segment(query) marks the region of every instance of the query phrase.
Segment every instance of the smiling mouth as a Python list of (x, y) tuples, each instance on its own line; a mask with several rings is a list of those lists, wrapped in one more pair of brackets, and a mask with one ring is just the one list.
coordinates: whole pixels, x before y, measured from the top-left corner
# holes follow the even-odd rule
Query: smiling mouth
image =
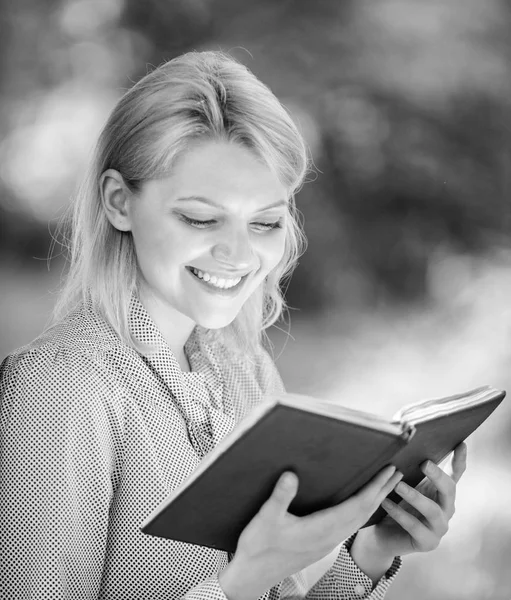
[(187, 270), (199, 280), (212, 289), (228, 291), (238, 289), (244, 282), (248, 275), (234, 278), (224, 278), (213, 275), (190, 266), (186, 266)]

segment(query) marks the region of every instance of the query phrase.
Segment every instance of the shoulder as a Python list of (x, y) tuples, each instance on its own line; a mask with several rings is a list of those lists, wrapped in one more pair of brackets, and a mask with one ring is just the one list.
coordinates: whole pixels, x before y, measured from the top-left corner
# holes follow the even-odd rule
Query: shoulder
[(124, 343), (105, 319), (89, 305), (80, 304), (77, 308), (45, 330), (42, 334), (28, 344), (16, 350), (5, 359), (4, 364), (10, 367), (17, 365), (29, 364), (33, 367), (49, 363), (60, 368), (71, 367), (73, 362), (77, 360), (79, 364), (87, 363), (91, 366), (96, 365), (100, 371), (102, 365), (106, 366), (110, 356), (122, 353), (136, 353), (136, 351)]
[(275, 394), (284, 392), (284, 385), (276, 364), (272, 353), (261, 344), (257, 349), (252, 356), (248, 357), (249, 361), (249, 368), (251, 369), (258, 384), (264, 394)]
[(112, 476), (112, 482), (116, 483), (117, 466), (123, 455), (125, 423), (125, 397), (121, 388), (112, 384), (112, 379), (101, 357), (101, 353), (92, 342), (93, 336), (84, 331), (84, 321), (74, 325), (64, 320), (28, 345), (10, 354), (0, 366), (0, 435), (5, 451), (6, 464), (22, 464), (24, 468), (49, 469), (47, 481), (52, 481), (58, 469), (69, 484), (69, 473), (92, 474), (99, 476), (99, 471)]
[(83, 398), (89, 404), (107, 398), (114, 399), (120, 392), (112, 383), (113, 379), (109, 370), (108, 357), (117, 351), (121, 345), (106, 322), (83, 307), (81, 307), (50, 328), (29, 344), (15, 351), (5, 358), (0, 367), (0, 395), (7, 403), (16, 397), (18, 402), (31, 406), (29, 399), (37, 399), (37, 404), (49, 408), (58, 402), (60, 406), (80, 403)]

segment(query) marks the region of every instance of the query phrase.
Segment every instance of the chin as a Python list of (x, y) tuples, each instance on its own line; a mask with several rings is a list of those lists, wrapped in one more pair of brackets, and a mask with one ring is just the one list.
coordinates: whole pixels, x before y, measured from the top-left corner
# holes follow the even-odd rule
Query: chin
[(226, 327), (232, 323), (236, 319), (237, 313), (235, 314), (224, 315), (220, 314), (216, 315), (212, 314), (206, 315), (202, 315), (199, 317), (194, 319), (197, 324), (207, 329), (220, 329)]

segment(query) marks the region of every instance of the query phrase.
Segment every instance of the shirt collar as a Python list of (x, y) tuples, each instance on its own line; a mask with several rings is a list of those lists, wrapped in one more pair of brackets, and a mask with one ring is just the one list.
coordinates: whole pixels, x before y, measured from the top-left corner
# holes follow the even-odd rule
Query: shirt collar
[(222, 373), (218, 357), (211, 343), (207, 342), (205, 333), (199, 326), (195, 327), (185, 345), (185, 351), (191, 367), (191, 372), (183, 372), (176, 357), (157, 326), (138, 297), (132, 294), (129, 310), (129, 323), (130, 329), (135, 338), (141, 345), (140, 350), (142, 355), (173, 392), (177, 391), (176, 383), (180, 389), (192, 380), (203, 381), (212, 395), (212, 401), (219, 409), (223, 402), (224, 390)]
[[(207, 342), (201, 328), (196, 325), (185, 347), (192, 368), (192, 372), (183, 372), (177, 359), (150, 315), (137, 297), (132, 296), (129, 312), (129, 325), (135, 339), (143, 345), (141, 355), (153, 372), (167, 387), (186, 416), (187, 423), (209, 422), (212, 428), (213, 441), (217, 442), (232, 429), (234, 424), (233, 409), (226, 390), (218, 357), (212, 345)], [(195, 444), (202, 455), (206, 448), (210, 448), (210, 443), (203, 440)], [(193, 440), (203, 437), (195, 432), (192, 436)]]

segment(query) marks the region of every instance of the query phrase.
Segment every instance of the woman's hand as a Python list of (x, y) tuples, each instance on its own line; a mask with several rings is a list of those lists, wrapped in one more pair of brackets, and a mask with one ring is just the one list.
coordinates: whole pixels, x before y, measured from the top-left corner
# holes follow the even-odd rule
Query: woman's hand
[(364, 524), (399, 481), (401, 474), (395, 474), (395, 467), (389, 466), (382, 470), (358, 492), (345, 501), (335, 506), (304, 517), (296, 517), (287, 511), (298, 490), (298, 478), (293, 473), (284, 473), (277, 483), (271, 496), (241, 534), (234, 558), (219, 576), (220, 584), (229, 600), (243, 600), (256, 599), (268, 589), (287, 577), (316, 562), (325, 556)]
[[(386, 499), (382, 504), (388, 515), (382, 522), (359, 532), (352, 547), (352, 552), (363, 557), (365, 547), (369, 552), (389, 556), (400, 556), (416, 552), (427, 552), (436, 548), (448, 530), (449, 522), (455, 511), (456, 486), (466, 468), (467, 447), (464, 442), (455, 448), (449, 475), (432, 462), (428, 461), (422, 465), (422, 469), (427, 477), (415, 490), (402, 482), (396, 486), (395, 490), (404, 500), (398, 504)], [(358, 563), (355, 555), (354, 560)]]

